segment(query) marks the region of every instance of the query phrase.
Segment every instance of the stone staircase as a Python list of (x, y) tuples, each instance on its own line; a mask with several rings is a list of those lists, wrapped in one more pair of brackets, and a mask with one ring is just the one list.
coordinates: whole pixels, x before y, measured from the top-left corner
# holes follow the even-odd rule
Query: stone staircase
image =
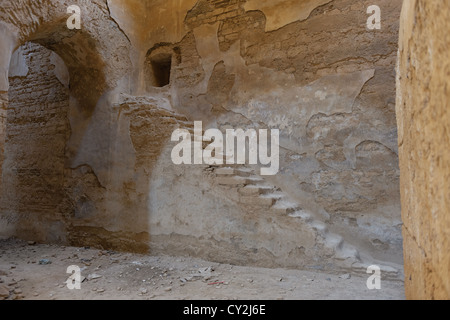
[(229, 189), (234, 189), (235, 199), (240, 205), (267, 211), (273, 214), (274, 217), (283, 215), (291, 218), (302, 224), (315, 233), (317, 241), (323, 245), (325, 251), (331, 255), (333, 261), (333, 265), (337, 266), (341, 271), (366, 274), (367, 268), (372, 265), (379, 265), (384, 279), (397, 280), (403, 281), (402, 272), (402, 267), (374, 260), (368, 255), (363, 255), (352, 245), (345, 241), (343, 237), (330, 231), (326, 224), (316, 218), (299, 204), (289, 198), (289, 196), (276, 186), (266, 181), (263, 177), (256, 174), (258, 171), (244, 166), (234, 165), (232, 166), (212, 167), (211, 169), (219, 186)]

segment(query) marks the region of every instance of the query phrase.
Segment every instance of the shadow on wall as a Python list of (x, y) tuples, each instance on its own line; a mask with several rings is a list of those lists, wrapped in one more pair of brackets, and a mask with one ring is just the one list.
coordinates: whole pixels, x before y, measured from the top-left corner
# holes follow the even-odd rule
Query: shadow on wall
[(92, 115), (98, 101), (108, 88), (104, 72), (105, 68), (105, 63), (100, 55), (97, 45), (97, 41), (84, 29), (76, 30), (69, 30), (66, 25), (66, 17), (56, 22), (42, 26), (40, 30), (31, 36), (29, 40), (37, 43), (57, 53), (64, 61), (70, 73), (70, 94), (77, 99), (79, 107), (86, 118)]

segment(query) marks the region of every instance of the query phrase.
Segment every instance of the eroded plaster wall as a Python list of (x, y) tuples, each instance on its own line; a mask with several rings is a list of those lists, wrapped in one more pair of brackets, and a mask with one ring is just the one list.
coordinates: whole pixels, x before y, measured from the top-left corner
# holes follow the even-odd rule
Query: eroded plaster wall
[[(5, 1), (0, 14), (16, 47), (32, 40), (60, 55), (69, 73), (69, 93), (68, 119), (70, 134), (65, 146), (64, 195), (59, 207), (62, 215), (68, 243), (126, 250), (172, 254), (188, 254), (231, 263), (333, 269), (337, 259), (341, 266), (352, 268), (364, 256), (366, 262), (385, 261), (402, 264), (398, 183), (399, 178), (395, 113), (395, 66), (401, 1), (378, 0), (383, 13), (383, 30), (368, 30), (366, 26), (368, 1), (341, 0), (275, 1), (214, 0), (184, 1), (75, 1), (82, 9), (83, 29), (68, 31), (65, 26), (67, 1), (20, 1), (21, 5)], [(262, 201), (266, 206), (258, 206), (259, 194), (241, 198), (241, 184), (224, 186), (227, 181), (208, 166), (174, 166), (170, 158), (170, 135), (175, 128), (192, 126), (194, 120), (203, 122), (205, 128), (281, 129), (281, 168), (277, 176), (265, 178), (264, 182), (289, 201), (290, 207), (274, 207), (271, 199)], [(152, 61), (171, 61), (169, 86), (154, 87)], [(289, 217), (293, 208), (307, 215)], [(5, 47), (2, 58), (15, 51)]]
[[(171, 95), (172, 107), (192, 120), (202, 120), (206, 126), (221, 128), (275, 128), (281, 130), (281, 172), (271, 180), (305, 209), (313, 213), (336, 231), (382, 259), (401, 261), (402, 242), (398, 182), (399, 177), (395, 112), (395, 66), (401, 1), (382, 1), (378, 3), (383, 13), (383, 27), (381, 31), (368, 31), (366, 27), (368, 1), (311, 1), (303, 7), (296, 2), (281, 2), (262, 6), (260, 10), (254, 9), (258, 4), (242, 1), (199, 1), (187, 15), (185, 21), (189, 31), (181, 42), (163, 45), (180, 51), (180, 63), (173, 68), (171, 87), (166, 89)], [(298, 14), (294, 17), (283, 15), (287, 8)], [(198, 220), (208, 219), (208, 215), (198, 213)], [(277, 6), (283, 6), (283, 10), (273, 10)]]
[(449, 133), (450, 123), (449, 103), (450, 95), (448, 89), (450, 85), (450, 58), (448, 52), (450, 37), (444, 30), (450, 30), (450, 7), (448, 2), (411, 0), (405, 2), (402, 13), (398, 71), (398, 81), (397, 110), (399, 131), (402, 205), (405, 266), (405, 278), (406, 294), (409, 299), (446, 299), (450, 298), (450, 185), (450, 137)]

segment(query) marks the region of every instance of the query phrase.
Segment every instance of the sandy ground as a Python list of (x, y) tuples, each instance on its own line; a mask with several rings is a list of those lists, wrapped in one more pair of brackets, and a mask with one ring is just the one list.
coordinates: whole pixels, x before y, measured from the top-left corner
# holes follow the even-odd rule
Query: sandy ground
[[(33, 245), (17, 240), (0, 241), (0, 299), (11, 300), (17, 299), (34, 300), (167, 300), (266, 300), (367, 299), (404, 299), (404, 287), (401, 281), (382, 281), (382, 290), (368, 290), (366, 284), (369, 275), (332, 275), (308, 271), (243, 267), (214, 263), (192, 258), (160, 256), (148, 256), (125, 253), (110, 252), (86, 248), (65, 247), (49, 245)], [(86, 277), (79, 290), (68, 290), (66, 282), (70, 274), (65, 272), (70, 265), (77, 265), (81, 270), (81, 276)]]

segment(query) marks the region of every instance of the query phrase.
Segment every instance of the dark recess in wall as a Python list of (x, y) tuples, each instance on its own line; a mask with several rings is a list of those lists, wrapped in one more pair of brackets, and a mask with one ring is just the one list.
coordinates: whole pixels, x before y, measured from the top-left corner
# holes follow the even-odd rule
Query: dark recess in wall
[(172, 62), (172, 56), (169, 54), (160, 54), (151, 58), (151, 63), (154, 77), (154, 87), (164, 87), (170, 83), (170, 78)]

